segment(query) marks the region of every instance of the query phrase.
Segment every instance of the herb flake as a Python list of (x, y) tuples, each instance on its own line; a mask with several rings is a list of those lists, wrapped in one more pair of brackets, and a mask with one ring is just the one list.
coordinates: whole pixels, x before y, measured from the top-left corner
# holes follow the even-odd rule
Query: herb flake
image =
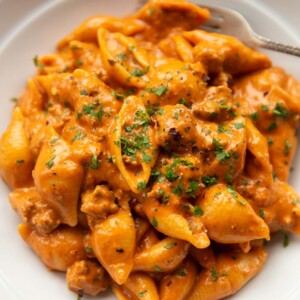
[(145, 90), (158, 96), (162, 96), (164, 94), (168, 91), (168, 87), (166, 86), (161, 86), (157, 88), (146, 88)]

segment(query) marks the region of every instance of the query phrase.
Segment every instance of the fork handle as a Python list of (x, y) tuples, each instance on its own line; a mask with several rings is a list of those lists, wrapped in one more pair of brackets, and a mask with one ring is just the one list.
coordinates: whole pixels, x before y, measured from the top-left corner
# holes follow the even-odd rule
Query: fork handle
[(268, 49), (285, 53), (296, 56), (300, 57), (300, 47), (293, 46), (270, 40), (270, 39), (263, 37), (255, 33), (254, 34), (255, 38), (255, 42), (256, 46), (257, 46)]

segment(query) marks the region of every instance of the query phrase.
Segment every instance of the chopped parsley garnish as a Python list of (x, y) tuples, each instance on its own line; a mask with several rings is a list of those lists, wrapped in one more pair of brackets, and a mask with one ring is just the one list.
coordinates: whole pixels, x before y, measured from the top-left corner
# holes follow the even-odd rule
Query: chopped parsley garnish
[(269, 125), (268, 130), (270, 132), (276, 129), (277, 127), (277, 123), (274, 121)]
[(146, 188), (147, 184), (145, 181), (139, 181), (137, 185), (138, 190), (142, 191), (143, 190)]
[(80, 95), (88, 96), (89, 95), (87, 91), (87, 90), (84, 89), (80, 91)]
[(96, 154), (93, 154), (92, 158), (91, 159), (90, 168), (93, 169), (98, 169), (99, 165), (99, 161)]
[(107, 162), (114, 163), (114, 157), (113, 156), (109, 156), (108, 158), (107, 156)]
[(219, 279), (219, 275), (216, 270), (215, 268), (212, 268), (211, 272), (211, 276), (214, 278), (213, 281), (213, 282), (217, 282)]
[(115, 141), (115, 143), (118, 147), (120, 145), (122, 149), (122, 155), (130, 156), (134, 161), (136, 153), (141, 151), (142, 157), (142, 162), (150, 163), (153, 157), (146, 153), (145, 150), (150, 148), (151, 146), (149, 142), (149, 137), (144, 134), (134, 132), (134, 130), (141, 127), (143, 132), (146, 132), (147, 128), (151, 122), (149, 117), (147, 113), (143, 110), (139, 110), (135, 112), (134, 118), (134, 122), (132, 126), (125, 126), (125, 130), (129, 135), (129, 137), (122, 135), (119, 143), (117, 144), (118, 141)]
[(48, 167), (49, 170), (54, 164), (54, 160), (56, 157), (57, 156), (52, 156), (50, 160), (46, 162), (46, 166)]
[(145, 290), (140, 292), (136, 295), (140, 298), (142, 298), (147, 292), (147, 290)]
[(149, 149), (150, 147), (149, 141), (149, 137), (141, 134), (139, 134), (135, 136), (134, 139), (128, 139), (124, 136), (121, 136), (121, 140), (122, 152), (123, 155), (132, 156), (133, 156), (140, 150)]
[(168, 87), (166, 86), (161, 86), (157, 88), (146, 88), (145, 90), (158, 96), (162, 96), (164, 94), (168, 91)]
[(100, 160), (99, 162), (98, 158), (96, 154), (93, 154), (91, 158), (91, 161), (86, 163), (85, 164), (86, 167), (89, 168), (93, 169), (94, 170), (98, 169), (98, 168), (100, 164)]
[[(171, 182), (173, 182), (179, 178), (181, 177), (175, 172), (177, 169), (179, 165), (183, 165), (185, 167), (189, 168), (193, 168), (194, 166), (194, 164), (186, 159), (176, 158), (170, 166), (166, 166), (165, 169), (165, 173), (164, 175), (167, 180)], [(183, 191), (183, 186), (184, 185), (180, 184), (173, 189), (173, 193), (177, 195), (181, 195)], [(192, 195), (194, 191), (193, 190), (195, 187), (195, 182), (190, 185), (190, 190), (188, 187), (188, 189), (191, 194), (189, 195)]]
[(58, 136), (59, 137), (55, 137), (50, 140), (50, 144), (53, 144), (61, 138)]
[(159, 197), (163, 197), (164, 195), (164, 190), (160, 189), (157, 191), (157, 193)]
[(38, 62), (38, 57), (36, 54), (33, 59), (34, 65), (37, 66)]
[(212, 176), (206, 175), (207, 176), (203, 176), (202, 179), (201, 178), (203, 184), (207, 187), (211, 186), (215, 184), (217, 184), (218, 177), (216, 175)]
[(70, 108), (71, 106), (72, 105), (68, 102), (66, 101), (65, 100), (64, 105), (66, 108)]
[(75, 63), (77, 67), (78, 66), (79, 67), (83, 65), (83, 62), (81, 60), (77, 60)]
[(237, 199), (238, 195), (236, 191), (235, 190), (232, 185), (227, 185), (227, 187), (228, 193), (229, 191), (232, 195), (233, 199)]
[(264, 111), (269, 111), (269, 107), (265, 105), (261, 105), (261, 110)]
[(130, 45), (128, 49), (131, 51), (133, 51), (137, 48), (133, 45)]
[(171, 167), (175, 167), (180, 164), (185, 166), (189, 168), (193, 168), (194, 166), (194, 164), (186, 159), (176, 158), (172, 164)]
[(145, 153), (143, 153), (142, 160), (142, 162), (144, 162), (148, 164), (152, 161), (152, 157), (149, 155)]
[(158, 225), (158, 223), (155, 217), (153, 217), (151, 223), (153, 226), (154, 227), (156, 228)]
[(240, 199), (238, 199), (238, 201), (241, 205), (245, 206), (246, 204), (246, 202), (244, 200)]
[(234, 151), (236, 152), (233, 152), (233, 155), (234, 159), (238, 159), (239, 157), (239, 156), (238, 152)]
[(268, 145), (271, 146), (273, 143), (273, 138), (270, 137), (266, 140), (268, 141)]
[(13, 97), (9, 100), (12, 102), (17, 103), (18, 102), (18, 98), (14, 97)]
[(18, 164), (21, 164), (25, 162), (25, 160), (23, 159), (20, 159), (16, 160), (17, 165)]
[(144, 70), (137, 68), (132, 70), (131, 69), (130, 74), (136, 77), (140, 77), (144, 75), (148, 72), (148, 67), (144, 72)]
[(144, 130), (150, 125), (150, 119), (146, 112), (145, 112), (142, 110), (138, 110), (135, 112), (134, 121), (138, 121), (135, 125), (134, 123), (134, 128), (136, 128), (140, 126), (142, 126)]
[(172, 193), (178, 196), (181, 196), (183, 192), (184, 187), (182, 183), (179, 183), (172, 191)]
[(157, 182), (162, 182), (164, 177), (162, 173), (156, 169), (154, 167), (151, 171), (151, 180), (152, 182), (159, 181)]
[(36, 54), (33, 59), (34, 64), (36, 67), (42, 69), (40, 70), (44, 70), (45, 67), (43, 63), (39, 62), (38, 61), (38, 57)]
[(286, 138), (283, 152), (286, 157), (288, 154), (289, 154), (292, 147), (292, 146), (289, 140), (287, 139)]
[(117, 54), (117, 58), (118, 57), (123, 61), (127, 59), (127, 55), (124, 53), (119, 53), (121, 54)]
[(254, 121), (258, 120), (259, 116), (259, 113), (257, 112), (255, 112), (249, 115), (249, 117)]
[(85, 250), (87, 253), (93, 253), (93, 249), (90, 247), (86, 247)]
[(199, 186), (199, 183), (196, 181), (191, 181), (186, 191), (186, 192), (190, 197), (194, 198), (196, 197), (195, 194), (198, 190)]
[(167, 180), (171, 182), (175, 181), (178, 177), (178, 175), (174, 172), (172, 168), (168, 166), (166, 166), (165, 170), (166, 168), (166, 171), (165, 176)]
[(118, 100), (123, 100), (124, 98), (124, 96), (114, 91), (113, 90), (112, 95)]
[(232, 107), (231, 105), (227, 105), (227, 99), (220, 99), (218, 102), (219, 108), (222, 109), (229, 111), (233, 108)]
[(178, 103), (183, 105), (187, 105), (187, 103), (186, 99), (182, 98), (180, 99), (179, 99)]
[(245, 127), (246, 126), (242, 123), (234, 123), (234, 127), (237, 129), (240, 129)]
[(86, 137), (86, 134), (82, 134), (79, 130), (71, 140), (72, 143), (77, 140), (80, 140)]
[(84, 104), (82, 108), (82, 111), (84, 115), (89, 115), (90, 117), (94, 117), (100, 122), (101, 122), (104, 114), (103, 106), (102, 103), (97, 100), (96, 101), (96, 102), (88, 105)]
[(236, 193), (231, 192), (233, 196), (234, 199), (238, 199), (237, 200), (241, 205), (245, 206), (246, 205), (246, 201), (241, 198), (239, 198), (237, 197), (237, 193), (235, 192)]
[(229, 173), (226, 173), (224, 176), (224, 178), (225, 180), (230, 182), (233, 178), (233, 175)]
[(158, 266), (156, 264), (153, 268), (154, 271), (156, 272), (160, 272), (161, 270), (162, 269)]
[(168, 193), (167, 195), (165, 195), (163, 199), (162, 204), (165, 205), (168, 203), (170, 196)]
[(264, 210), (263, 209), (259, 209), (259, 216), (263, 219), (265, 215), (264, 212)]
[(204, 211), (196, 205), (195, 207), (194, 205), (194, 209), (193, 212), (194, 216), (202, 216), (204, 213)]
[(284, 229), (280, 229), (280, 231), (279, 231), (283, 236), (283, 246), (286, 247), (289, 245), (289, 238), (288, 234)]
[(136, 92), (135, 89), (130, 89), (126, 91), (125, 90), (124, 94), (126, 97), (132, 95)]
[(281, 118), (286, 119), (288, 118), (289, 114), (288, 110), (284, 108), (281, 104), (277, 103), (276, 104), (276, 105), (274, 109), (273, 110), (273, 116)]
[(218, 133), (225, 133), (232, 134), (232, 131), (227, 129), (225, 125), (223, 124), (219, 124), (218, 127)]
[(222, 145), (219, 141), (214, 138), (212, 142), (213, 142), (213, 144), (216, 148), (216, 150), (214, 152), (217, 160), (219, 160), (221, 164), (222, 163), (227, 160), (231, 157), (229, 152), (225, 151)]
[(167, 244), (163, 247), (166, 249), (170, 249), (177, 245), (177, 243), (175, 242)]
[(212, 268), (211, 271), (211, 275), (214, 279), (213, 278), (213, 282), (217, 282), (218, 281), (220, 277), (226, 277), (230, 275), (225, 273), (219, 274), (218, 273), (215, 268)]
[(176, 271), (176, 275), (177, 274), (182, 277), (186, 277), (187, 276), (187, 272), (184, 268), (180, 268)]

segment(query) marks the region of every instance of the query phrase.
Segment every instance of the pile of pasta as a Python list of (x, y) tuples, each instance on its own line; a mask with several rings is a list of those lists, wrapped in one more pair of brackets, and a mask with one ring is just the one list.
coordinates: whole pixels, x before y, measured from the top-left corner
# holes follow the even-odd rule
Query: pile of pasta
[(300, 208), (299, 195), (287, 183), (289, 171), (296, 147), (296, 134), (300, 110), (300, 84), (281, 68), (273, 67), (268, 57), (244, 45), (233, 37), (199, 30), (199, 26), (210, 17), (208, 11), (183, 0), (152, 0), (132, 16), (121, 18), (99, 15), (90, 18), (59, 42), (55, 54), (34, 57), (37, 74), (28, 80), (27, 87), (18, 100), (9, 125), (0, 142), (0, 166), (2, 178), (12, 190), (9, 197), (10, 204), (23, 220), (18, 229), (21, 236), (49, 269), (65, 272), (68, 287), (79, 295), (96, 295), (111, 286), (118, 299), (206, 300), (220, 299), (236, 292), (260, 271), (266, 259), (265, 242), (276, 231), (300, 233)]

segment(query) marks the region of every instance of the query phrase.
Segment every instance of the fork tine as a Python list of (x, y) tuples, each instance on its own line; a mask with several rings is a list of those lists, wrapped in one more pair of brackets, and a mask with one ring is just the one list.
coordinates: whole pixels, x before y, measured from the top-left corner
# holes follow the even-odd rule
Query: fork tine
[(210, 13), (212, 17), (217, 18), (223, 19), (223, 16), (221, 12), (215, 8), (211, 6), (201, 5), (200, 4), (201, 8), (207, 8), (205, 9), (209, 10)]
[(211, 18), (204, 23), (205, 26), (213, 27), (213, 29), (217, 29), (217, 28), (221, 27), (224, 22), (224, 18), (221, 12), (213, 7), (205, 6), (206, 5), (201, 5), (202, 8), (204, 8), (208, 9), (211, 15)]
[(215, 18), (213, 17), (211, 18), (204, 23), (204, 25), (214, 27), (221, 27), (224, 22), (224, 19), (219, 18)]
[(205, 31), (210, 32), (221, 33), (221, 28), (219, 27), (205, 25), (207, 24), (205, 23), (201, 25), (200, 28), (201, 29)]

